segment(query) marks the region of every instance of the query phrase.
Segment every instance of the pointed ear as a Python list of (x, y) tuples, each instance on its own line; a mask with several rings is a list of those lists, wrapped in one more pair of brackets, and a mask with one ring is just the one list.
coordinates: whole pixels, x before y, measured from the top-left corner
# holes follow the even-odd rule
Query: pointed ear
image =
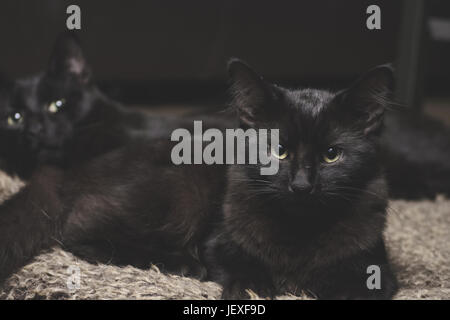
[(65, 79), (70, 78), (75, 80), (82, 84), (85, 84), (89, 82), (91, 78), (91, 71), (87, 63), (81, 48), (79, 38), (72, 32), (65, 32), (59, 36), (55, 44), (49, 63), (48, 70), (48, 74), (53, 77), (60, 79)]
[(347, 118), (351, 118), (359, 128), (363, 130), (366, 135), (370, 133), (377, 132), (382, 125), (384, 112), (392, 102), (392, 95), (394, 83), (393, 67), (387, 64), (376, 67), (365, 74), (361, 77), (349, 88), (341, 92), (337, 96), (338, 102), (342, 108), (346, 108), (346, 113), (350, 112), (352, 114)]
[(261, 122), (267, 119), (271, 110), (270, 109), (270, 103), (274, 98), (274, 90), (273, 86), (266, 82), (244, 62), (235, 58), (231, 58), (228, 63), (228, 72), (231, 84), (232, 104), (237, 110), (241, 124), (247, 127), (253, 127), (256, 123)]

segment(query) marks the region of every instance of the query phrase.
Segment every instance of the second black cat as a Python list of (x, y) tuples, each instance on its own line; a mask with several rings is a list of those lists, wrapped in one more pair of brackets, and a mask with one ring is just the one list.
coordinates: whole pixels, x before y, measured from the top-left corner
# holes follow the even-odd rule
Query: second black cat
[(23, 178), (29, 178), (38, 165), (50, 164), (66, 167), (79, 164), (90, 158), (118, 147), (138, 135), (147, 135), (158, 136), (160, 131), (164, 131), (165, 137), (172, 124), (175, 128), (178, 122), (162, 117), (151, 117), (142, 112), (127, 109), (101, 92), (93, 79), (93, 75), (80, 46), (78, 38), (71, 31), (61, 35), (56, 42), (47, 67), (42, 73), (15, 80), (1, 80), (0, 85), (0, 168), (11, 174), (16, 174)]

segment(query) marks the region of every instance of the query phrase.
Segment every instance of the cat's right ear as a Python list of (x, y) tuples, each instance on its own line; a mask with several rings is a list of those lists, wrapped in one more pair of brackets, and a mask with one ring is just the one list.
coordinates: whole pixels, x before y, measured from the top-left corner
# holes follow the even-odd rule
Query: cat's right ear
[(231, 84), (232, 106), (237, 110), (240, 121), (243, 126), (250, 127), (255, 127), (258, 123), (262, 122), (268, 118), (270, 110), (270, 103), (274, 96), (273, 87), (272, 85), (264, 81), (262, 77), (255, 72), (252, 68), (242, 61), (236, 58), (231, 58), (228, 63), (228, 72)]
[(73, 31), (67, 31), (59, 36), (56, 42), (49, 62), (48, 71), (48, 75), (54, 78), (61, 79), (72, 79), (81, 84), (87, 84), (91, 79), (91, 71), (86, 61), (86, 59), (81, 48), (80, 41)]
[(336, 98), (344, 108), (346, 114), (354, 118), (353, 120), (354, 126), (363, 130), (364, 134), (377, 133), (381, 127), (385, 111), (392, 103), (392, 95), (394, 84), (394, 80), (393, 67), (388, 64), (373, 68), (361, 77), (349, 88), (338, 94)]

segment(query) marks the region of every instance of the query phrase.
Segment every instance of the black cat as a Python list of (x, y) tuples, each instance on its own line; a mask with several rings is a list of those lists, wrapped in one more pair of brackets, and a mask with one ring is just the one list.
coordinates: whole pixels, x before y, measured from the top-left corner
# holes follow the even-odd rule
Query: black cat
[[(279, 159), (280, 171), (274, 176), (260, 176), (259, 165), (174, 165), (169, 158), (173, 144), (166, 138), (137, 137), (122, 147), (68, 168), (45, 166), (36, 170), (27, 186), (0, 207), (0, 278), (4, 278), (44, 249), (57, 244), (88, 260), (148, 267), (152, 262), (167, 271), (216, 280), (224, 285), (223, 298), (246, 298), (245, 289), (252, 289), (264, 297), (286, 292), (309, 292), (320, 298), (391, 298), (396, 291), (396, 282), (388, 263), (382, 237), (386, 215), (386, 185), (380, 164), (378, 140), (392, 79), (391, 69), (382, 66), (371, 71), (350, 88), (337, 94), (318, 90), (289, 90), (267, 83), (242, 62), (233, 59), (229, 65), (233, 88), (233, 105), (238, 112), (241, 128), (280, 128), (281, 144), (272, 147), (272, 158)], [(376, 264), (381, 270), (381, 289), (369, 290), (366, 285), (367, 268)]]
[(91, 70), (81, 49), (78, 38), (71, 31), (61, 35), (57, 40), (47, 68), (44, 72), (30, 77), (12, 81), (3, 80), (0, 84), (0, 167), (11, 174), (15, 174), (28, 179), (38, 165), (53, 164), (65, 167), (78, 163), (124, 144), (131, 137), (140, 134), (151, 134), (157, 136), (160, 129), (166, 130), (167, 119), (147, 116), (140, 112), (128, 110), (106, 96), (100, 91), (94, 81)]
[[(288, 291), (294, 293), (309, 292), (320, 298), (391, 298), (396, 289), (396, 282), (388, 263), (382, 237), (385, 222), (387, 190), (379, 155), (379, 138), (384, 111), (389, 102), (392, 73), (389, 67), (381, 66), (369, 72), (348, 89), (336, 94), (318, 90), (288, 90), (268, 83), (240, 61), (232, 61), (229, 66), (233, 86), (234, 104), (239, 112), (242, 127), (280, 128), (280, 144), (272, 154), (281, 159), (278, 175), (259, 177), (257, 166), (230, 166), (227, 179), (228, 183), (224, 201), (222, 222), (208, 246), (207, 255), (214, 264), (214, 275), (224, 286), (223, 298), (242, 298), (246, 296), (245, 288), (264, 295), (271, 296)], [(381, 290), (369, 290), (366, 285), (368, 265), (378, 265), (381, 269)]]
[(67, 34), (59, 39), (56, 44), (46, 72), (26, 78), (8, 82), (0, 86), (0, 150), (4, 169), (11, 173), (18, 173), (22, 178), (30, 175), (37, 163), (56, 162), (61, 161), (63, 147), (67, 140), (72, 136), (76, 126), (91, 110), (96, 91), (91, 81), (91, 73), (75, 38)]

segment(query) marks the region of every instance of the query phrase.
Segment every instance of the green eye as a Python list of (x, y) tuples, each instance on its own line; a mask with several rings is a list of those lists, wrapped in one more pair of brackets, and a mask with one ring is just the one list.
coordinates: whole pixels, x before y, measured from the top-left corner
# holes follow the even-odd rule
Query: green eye
[(65, 104), (65, 100), (64, 99), (60, 99), (52, 102), (48, 105), (48, 111), (51, 113), (56, 113), (61, 110), (61, 109), (64, 105)]
[(327, 163), (333, 163), (340, 159), (340, 155), (341, 155), (339, 150), (335, 147), (329, 147), (323, 154), (323, 160)]
[(280, 144), (279, 144), (277, 148), (272, 147), (271, 151), (272, 155), (278, 159), (282, 160), (286, 158), (288, 155), (288, 150)]
[(23, 121), (23, 117), (18, 111), (7, 117), (7, 122), (9, 126), (14, 126), (19, 124)]

